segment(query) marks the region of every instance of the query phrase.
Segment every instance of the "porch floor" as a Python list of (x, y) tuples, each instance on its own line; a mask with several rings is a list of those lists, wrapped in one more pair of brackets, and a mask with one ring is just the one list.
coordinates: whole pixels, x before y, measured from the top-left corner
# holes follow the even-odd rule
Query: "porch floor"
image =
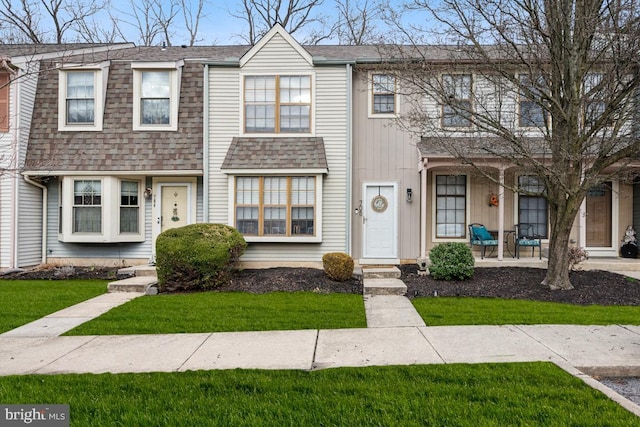
[[(599, 257), (597, 258), (591, 258), (578, 264), (577, 268), (584, 270), (603, 270), (616, 272), (623, 271), (636, 271), (640, 272), (640, 259), (636, 259), (616, 257)], [(547, 259), (543, 257), (541, 260), (536, 257), (522, 257), (519, 259), (509, 257), (505, 257), (502, 261), (494, 257), (481, 259), (479, 256), (475, 258), (475, 267), (520, 267), (547, 268)]]

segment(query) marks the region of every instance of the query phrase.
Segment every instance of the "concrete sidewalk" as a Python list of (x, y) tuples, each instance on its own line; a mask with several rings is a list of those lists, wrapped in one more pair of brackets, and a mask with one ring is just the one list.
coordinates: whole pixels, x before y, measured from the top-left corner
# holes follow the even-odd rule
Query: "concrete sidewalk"
[(615, 376), (640, 376), (640, 326), (611, 325), (607, 326), (545, 325), (468, 326), (426, 327), (407, 298), (400, 296), (364, 296), (368, 328), (354, 329), (147, 335), (101, 336), (57, 336), (68, 330), (142, 294), (105, 294), (0, 335), (0, 375), (91, 373), (178, 372), (190, 370), (240, 369), (290, 369), (311, 370), (342, 367), (427, 364), (528, 362), (539, 361), (552, 362), (603, 392), (639, 417), (640, 407), (599, 383), (588, 375)]

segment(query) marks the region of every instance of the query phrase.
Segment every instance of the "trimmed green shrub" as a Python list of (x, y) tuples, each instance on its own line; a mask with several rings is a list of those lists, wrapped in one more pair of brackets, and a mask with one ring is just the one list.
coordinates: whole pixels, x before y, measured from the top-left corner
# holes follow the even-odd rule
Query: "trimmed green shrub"
[(430, 252), (431, 265), (428, 267), (430, 275), (437, 280), (464, 280), (469, 279), (473, 276), (474, 270), (474, 258), (468, 245), (464, 243), (452, 242), (447, 242), (435, 246)]
[(201, 223), (167, 230), (159, 235), (156, 241), (156, 263), (159, 291), (164, 292), (207, 290), (216, 288), (228, 281), (247, 245), (243, 237), (235, 228), (222, 224), (207, 224)]
[(354, 269), (354, 261), (352, 257), (345, 253), (341, 252), (332, 252), (331, 253), (327, 253), (322, 257), (324, 272), (330, 279), (341, 282), (345, 281), (352, 277)]

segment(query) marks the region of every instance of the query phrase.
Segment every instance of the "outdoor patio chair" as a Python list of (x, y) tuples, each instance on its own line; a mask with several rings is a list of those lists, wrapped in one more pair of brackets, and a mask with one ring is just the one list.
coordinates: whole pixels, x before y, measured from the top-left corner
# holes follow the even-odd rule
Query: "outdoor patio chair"
[(481, 246), (481, 259), (484, 259), (487, 247), (492, 247), (493, 251), (493, 248), (498, 246), (498, 240), (488, 231), (484, 225), (476, 223), (473, 223), (468, 226), (469, 228), (469, 233), (470, 243), (471, 247), (476, 246)]
[(541, 239), (539, 235), (534, 234), (534, 228), (532, 224), (527, 224), (521, 223), (514, 226), (516, 231), (515, 238), (515, 252), (516, 258), (520, 258), (520, 247), (531, 247), (532, 251), (532, 257), (534, 256), (536, 247), (540, 248), (539, 249), (539, 257), (541, 260)]

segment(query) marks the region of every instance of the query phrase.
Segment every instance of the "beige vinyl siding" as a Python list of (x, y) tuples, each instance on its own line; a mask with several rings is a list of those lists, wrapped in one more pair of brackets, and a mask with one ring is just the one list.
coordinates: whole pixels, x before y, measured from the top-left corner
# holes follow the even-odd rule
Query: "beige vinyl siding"
[(209, 222), (231, 223), (234, 199), (229, 193), (229, 182), (235, 178), (223, 173), (220, 168), (233, 137), (239, 136), (241, 131), (242, 103), (241, 75), (272, 74), (277, 75), (303, 73), (312, 74), (312, 127), (315, 131), (314, 136), (323, 137), (330, 174), (318, 178), (323, 180), (322, 223), (322, 243), (251, 243), (242, 259), (248, 262), (319, 262), (325, 252), (346, 250), (346, 220), (345, 216), (347, 200), (346, 178), (348, 169), (347, 142), (347, 115), (346, 70), (345, 66), (314, 68), (278, 33), (241, 69), (209, 67), (209, 167)]
[[(415, 259), (419, 256), (420, 198), (420, 177), (417, 166), (418, 158), (415, 139), (407, 132), (403, 131), (393, 123), (393, 119), (383, 118), (369, 118), (370, 102), (368, 93), (370, 89), (366, 75), (358, 74), (353, 78), (353, 119), (353, 173), (352, 188), (354, 204), (365, 198), (362, 192), (362, 184), (366, 182), (383, 182), (396, 183), (398, 187), (398, 255), (400, 259)], [(358, 258), (362, 256), (362, 234), (363, 228), (362, 217), (353, 215), (352, 230), (353, 228), (352, 243), (354, 257)], [(406, 188), (411, 188), (413, 193), (413, 203), (406, 202)], [(401, 104), (399, 110), (404, 111)]]

